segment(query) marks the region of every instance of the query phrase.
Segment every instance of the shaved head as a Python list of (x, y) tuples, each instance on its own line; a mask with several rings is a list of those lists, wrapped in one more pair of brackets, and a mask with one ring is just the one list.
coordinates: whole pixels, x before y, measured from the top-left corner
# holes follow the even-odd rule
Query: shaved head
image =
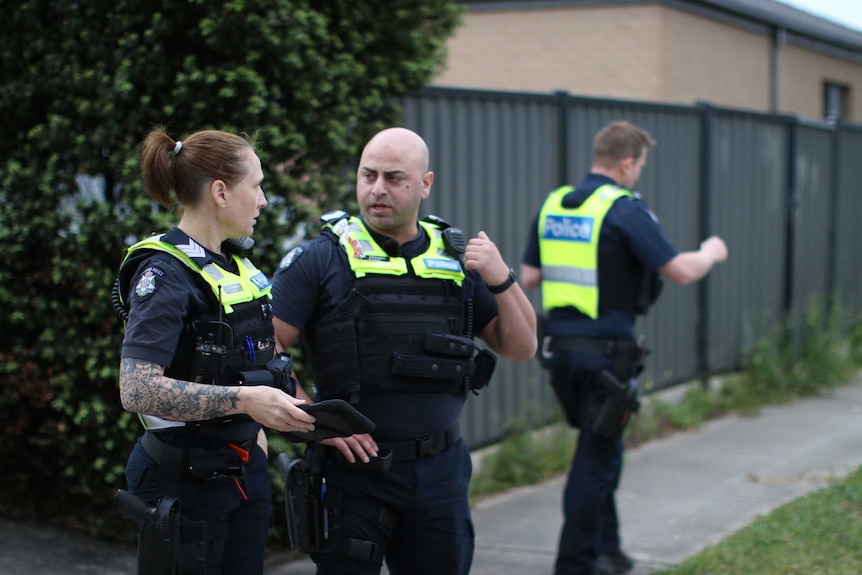
[(423, 173), (428, 172), (429, 162), (429, 151), (423, 139), (416, 133), (406, 128), (396, 127), (383, 130), (375, 135), (366, 145), (362, 155), (364, 159), (369, 152), (382, 153), (382, 150), (395, 150), (406, 159), (416, 162), (415, 168)]
[(376, 231), (392, 237), (402, 243), (411, 239), (418, 233), (417, 218), (421, 201), (428, 197), (434, 176), (429, 170), (429, 151), (423, 139), (413, 131), (401, 127), (386, 129), (376, 134), (366, 145), (362, 153), (357, 174), (357, 197), (362, 214), (367, 224)]

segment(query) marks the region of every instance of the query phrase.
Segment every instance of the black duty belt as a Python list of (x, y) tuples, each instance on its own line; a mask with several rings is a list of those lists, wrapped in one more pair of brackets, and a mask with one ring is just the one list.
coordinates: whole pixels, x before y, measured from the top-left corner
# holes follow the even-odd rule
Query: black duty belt
[(156, 433), (148, 430), (142, 437), (142, 445), (147, 454), (160, 465), (160, 477), (163, 473), (172, 483), (175, 479), (174, 474), (191, 476), (200, 479), (220, 477), (241, 477), (245, 471), (245, 466), (257, 441), (255, 436), (240, 444), (226, 443), (221, 446), (208, 449), (189, 447), (177, 447), (164, 442), (157, 437)]
[(457, 423), (443, 432), (429, 435), (402, 442), (381, 442), (377, 444), (379, 452), (391, 451), (393, 461), (411, 461), (435, 455), (456, 443), (461, 437), (460, 425)]
[(623, 340), (586, 338), (577, 336), (546, 336), (543, 341), (542, 352), (545, 357), (556, 351), (570, 351), (590, 353), (622, 359), (634, 362), (640, 362), (646, 354), (646, 349), (641, 343)]

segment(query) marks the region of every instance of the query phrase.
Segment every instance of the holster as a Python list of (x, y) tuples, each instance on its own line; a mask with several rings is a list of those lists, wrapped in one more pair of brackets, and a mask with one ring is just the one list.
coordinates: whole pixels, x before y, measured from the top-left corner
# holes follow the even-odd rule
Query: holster
[(485, 349), (481, 349), (474, 358), (475, 368), (473, 376), (469, 378), (468, 384), (470, 389), (474, 394), (478, 395), (477, 391), (487, 386), (491, 379), (496, 367), (497, 359), (496, 355)]
[(310, 480), (305, 462), (299, 459), (292, 459), (285, 453), (281, 453), (277, 459), (278, 466), (284, 480), (284, 495), (288, 537), (288, 548), (307, 553), (311, 552), (311, 538), (309, 524)]
[(307, 462), (301, 459), (292, 459), (285, 453), (281, 453), (277, 459), (279, 469), (284, 479), (285, 487), (284, 497), (288, 531), (288, 547), (305, 553), (318, 552), (331, 552), (337, 549), (340, 543), (339, 532), (341, 508), (339, 494), (328, 492), (322, 474), (313, 474)]
[(292, 356), (282, 352), (278, 352), (266, 365), (266, 370), (272, 374), (274, 381), (274, 386), (282, 390), (289, 395), (295, 397), (297, 389), (297, 381), (292, 377), (293, 363)]
[(237, 374), (234, 383), (247, 386), (263, 385), (275, 387), (294, 397), (296, 396), (297, 381), (291, 375), (293, 367), (293, 361), (291, 355), (284, 353), (278, 353), (266, 364), (265, 369), (259, 369), (242, 371)]
[(628, 379), (622, 382), (610, 371), (605, 370), (598, 375), (597, 384), (588, 394), (586, 408), (582, 427), (600, 435), (612, 438), (620, 437), (629, 421), (631, 414), (639, 412), (640, 403), (637, 397), (638, 391), (637, 379)]
[(397, 515), (392, 508), (368, 501), (353, 499), (344, 499), (339, 491), (327, 489), (322, 467), (327, 455), (322, 445), (312, 449), (310, 463), (305, 460), (292, 459), (285, 453), (278, 455), (278, 466), (285, 481), (285, 503), (288, 526), (288, 547), (307, 553), (337, 553), (354, 560), (366, 562), (379, 562), (383, 559), (384, 547), (371, 541), (343, 536), (341, 530), (342, 510), (363, 516), (391, 530), (397, 525)]
[(122, 489), (116, 492), (114, 500), (114, 512), (122, 514), (138, 523), (139, 529), (137, 540), (137, 575), (179, 575), (182, 571), (181, 556), (179, 552), (180, 541), (179, 518), (179, 501), (174, 498), (163, 498), (156, 507), (150, 507), (138, 497)]
[(207, 555), (209, 536), (207, 523), (202, 521), (190, 521), (180, 516), (180, 501), (172, 497), (162, 497), (155, 507), (151, 507), (138, 497), (121, 489), (116, 492), (114, 500), (114, 511), (134, 520), (139, 526), (137, 546), (137, 575), (187, 575), (192, 574), (207, 575)]

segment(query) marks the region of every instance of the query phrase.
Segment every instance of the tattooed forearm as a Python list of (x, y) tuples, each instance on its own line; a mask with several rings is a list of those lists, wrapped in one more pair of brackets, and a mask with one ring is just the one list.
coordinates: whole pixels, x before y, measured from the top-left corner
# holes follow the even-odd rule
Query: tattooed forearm
[(232, 387), (193, 383), (175, 379), (164, 376), (164, 367), (152, 362), (131, 358), (122, 358), (120, 369), (120, 396), (122, 405), (127, 411), (152, 415), (178, 421), (193, 421), (209, 419), (236, 412), (238, 401), (238, 388)]

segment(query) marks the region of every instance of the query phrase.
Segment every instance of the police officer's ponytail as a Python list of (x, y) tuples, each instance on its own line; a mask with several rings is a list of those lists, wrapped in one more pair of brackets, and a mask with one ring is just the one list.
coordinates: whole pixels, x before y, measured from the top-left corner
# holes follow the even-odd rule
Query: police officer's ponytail
[(179, 155), (172, 152), (177, 148), (177, 143), (169, 137), (163, 127), (156, 127), (147, 136), (144, 141), (141, 157), (141, 173), (144, 187), (150, 197), (166, 208), (173, 208), (178, 202), (182, 204), (186, 203), (174, 194), (175, 186), (174, 174), (171, 165)]
[(189, 207), (198, 204), (209, 185), (216, 179), (222, 180), (229, 186), (239, 181), (245, 174), (246, 152), (254, 152), (254, 146), (247, 136), (233, 134), (219, 130), (205, 130), (196, 132), (181, 140), (170, 138), (163, 126), (157, 126), (145, 137), (141, 157), (141, 171), (144, 188), (152, 198), (164, 207), (173, 208), (178, 204)]

